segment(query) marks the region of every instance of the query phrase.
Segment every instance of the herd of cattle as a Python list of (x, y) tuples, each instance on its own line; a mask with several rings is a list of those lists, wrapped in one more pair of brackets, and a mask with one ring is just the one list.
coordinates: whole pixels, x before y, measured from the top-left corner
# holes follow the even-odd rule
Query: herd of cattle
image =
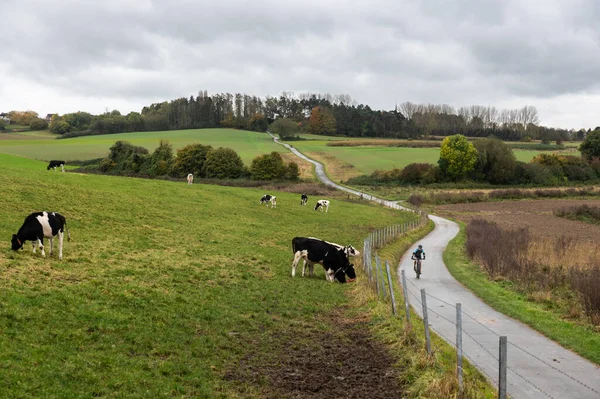
[[(314, 264), (320, 264), (324, 267), (326, 275), (326, 279), (331, 282), (336, 281), (342, 283), (355, 281), (356, 277), (354, 265), (349, 262), (349, 257), (361, 255), (352, 245), (343, 246), (312, 237), (295, 237), (292, 241), (292, 248), (294, 255), (294, 259), (292, 265), (292, 277), (294, 277), (296, 268), (300, 259), (304, 260), (302, 276), (304, 276), (308, 267), (309, 273), (312, 277), (314, 274)], [(267, 208), (270, 203), (272, 208), (276, 207), (276, 197), (269, 194), (264, 194), (260, 199), (259, 204), (266, 204)], [(330, 200), (318, 200), (314, 209), (327, 212), (330, 204)], [(300, 205), (306, 205), (308, 201), (308, 195), (302, 193)]]
[[(356, 277), (354, 265), (350, 263), (349, 258), (361, 254), (352, 245), (344, 246), (312, 237), (295, 237), (292, 241), (292, 247), (294, 258), (292, 265), (292, 277), (295, 276), (296, 267), (300, 259), (304, 260), (302, 276), (308, 271), (310, 275), (314, 276), (314, 264), (320, 264), (324, 267), (326, 279), (331, 282), (336, 281), (342, 283), (355, 281)], [(70, 238), (65, 217), (59, 213), (42, 211), (30, 214), (25, 220), (18, 232), (11, 237), (12, 250), (16, 251), (23, 248), (25, 241), (31, 241), (34, 254), (39, 246), (42, 256), (46, 256), (43, 241), (46, 237), (50, 242), (50, 256), (53, 252), (53, 239), (58, 236), (59, 254), (59, 261), (63, 256), (63, 240), (65, 231), (69, 242)], [(265, 193), (259, 203), (276, 208), (276, 197)], [(328, 212), (330, 201), (326, 200), (318, 200), (314, 209)], [(64, 161), (52, 160), (46, 170), (60, 166), (64, 172)], [(302, 193), (300, 205), (306, 205), (308, 201), (308, 196)], [(188, 184), (193, 184), (193, 175), (189, 174), (187, 178)]]

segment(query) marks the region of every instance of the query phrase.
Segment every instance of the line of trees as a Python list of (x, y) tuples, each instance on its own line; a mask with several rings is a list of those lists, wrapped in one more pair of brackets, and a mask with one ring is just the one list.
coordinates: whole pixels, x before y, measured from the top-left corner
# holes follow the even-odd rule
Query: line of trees
[(293, 162), (285, 164), (280, 154), (276, 152), (255, 157), (250, 167), (245, 166), (241, 158), (233, 149), (224, 147), (214, 148), (210, 145), (196, 144), (191, 144), (179, 149), (175, 155), (169, 141), (161, 140), (159, 145), (151, 154), (146, 148), (133, 145), (129, 142), (120, 140), (115, 142), (110, 148), (109, 155), (101, 161), (99, 165), (90, 165), (84, 169), (91, 170), (97, 169), (102, 172), (112, 174), (157, 177), (171, 177), (182, 178), (191, 172), (196, 178), (237, 179), (243, 178), (257, 180), (289, 180), (294, 181), (299, 179), (299, 166)]
[(456, 109), (448, 105), (403, 103), (391, 110), (374, 110), (364, 104), (359, 104), (348, 95), (338, 95), (307, 93), (297, 94), (285, 91), (279, 96), (258, 97), (240, 93), (223, 93), (211, 95), (201, 90), (196, 97), (180, 98), (146, 106), (139, 112), (131, 112), (125, 116), (116, 110), (98, 115), (79, 112), (54, 117), (50, 124), (50, 130), (68, 137), (83, 134), (102, 134), (128, 132), (226, 127), (264, 132), (274, 121), (284, 118), (294, 122), (300, 131), (323, 135), (335, 135), (355, 137), (408, 138), (462, 134), (473, 137), (485, 137), (493, 135), (503, 140), (523, 140), (540, 139), (546, 142), (560, 140), (583, 139), (586, 130), (577, 131), (539, 126), (539, 117), (536, 107), (526, 106), (519, 109), (497, 109), (493, 107), (475, 105)]

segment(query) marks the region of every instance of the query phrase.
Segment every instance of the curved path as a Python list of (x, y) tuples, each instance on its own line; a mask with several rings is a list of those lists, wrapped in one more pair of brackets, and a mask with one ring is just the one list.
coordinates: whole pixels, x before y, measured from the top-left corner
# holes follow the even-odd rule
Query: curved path
[[(417, 280), (412, 269), (411, 250), (405, 253), (399, 265), (399, 270), (405, 270), (411, 306), (422, 317), (422, 311), (420, 289), (426, 289), (429, 325), (440, 335), (453, 345), (456, 339), (456, 310), (453, 304), (462, 303), (463, 354), (497, 385), (498, 377), (499, 336), (508, 336), (508, 357), (508, 394), (513, 398), (563, 398), (600, 399), (600, 367), (568, 350), (522, 323), (494, 310), (460, 284), (451, 276), (443, 262), (442, 255), (449, 241), (460, 231), (456, 223), (430, 214), (429, 218), (435, 223), (435, 229), (421, 241), (427, 253), (427, 259), (424, 263), (422, 278)], [(271, 134), (276, 142), (286, 147), (296, 155), (314, 164), (317, 176), (324, 184), (357, 195), (361, 192), (336, 184), (326, 175), (322, 164), (307, 157), (288, 144), (282, 143)], [(363, 194), (363, 197), (389, 207), (408, 210), (394, 202)]]

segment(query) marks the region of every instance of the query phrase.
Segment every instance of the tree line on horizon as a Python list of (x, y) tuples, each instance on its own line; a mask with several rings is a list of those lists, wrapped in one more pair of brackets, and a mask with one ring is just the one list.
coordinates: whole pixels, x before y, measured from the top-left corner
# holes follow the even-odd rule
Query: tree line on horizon
[[(519, 109), (498, 109), (494, 107), (474, 105), (457, 109), (445, 104), (416, 104), (405, 102), (391, 110), (375, 110), (365, 104), (359, 104), (348, 95), (283, 92), (279, 97), (269, 96), (263, 98), (240, 93), (223, 93), (211, 95), (201, 90), (196, 97), (180, 98), (146, 106), (139, 112), (133, 112), (123, 115), (116, 109), (96, 116), (84, 111), (52, 116), (49, 126), (50, 130), (66, 138), (91, 134), (105, 134), (144, 131), (160, 131), (224, 127), (257, 131), (266, 131), (276, 120), (283, 120), (288, 123), (290, 135), (301, 132), (323, 135), (382, 138), (413, 138), (462, 134), (468, 137), (486, 137), (492, 135), (506, 141), (533, 140), (551, 141), (560, 140), (582, 140), (586, 133), (583, 128), (578, 131), (540, 126), (537, 110), (534, 106), (525, 106)], [(28, 126), (32, 120), (39, 124), (41, 119), (32, 111), (12, 111), (17, 120), (21, 115)]]

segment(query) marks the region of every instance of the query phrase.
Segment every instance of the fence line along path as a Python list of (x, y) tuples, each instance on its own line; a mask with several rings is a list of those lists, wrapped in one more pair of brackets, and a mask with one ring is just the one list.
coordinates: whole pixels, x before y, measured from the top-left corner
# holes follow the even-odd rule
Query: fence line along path
[[(443, 262), (442, 255), (449, 241), (457, 235), (459, 229), (457, 223), (432, 215), (428, 216), (435, 224), (435, 229), (418, 243), (422, 243), (428, 258), (423, 263), (421, 279), (416, 279), (410, 258), (413, 247), (404, 254), (398, 268), (398, 276), (403, 268), (406, 274), (409, 301), (414, 310), (422, 317), (421, 290), (426, 288), (429, 325), (444, 339), (453, 344), (456, 338), (456, 309), (453, 304), (462, 303), (462, 326), (464, 334), (462, 341), (463, 354), (497, 385), (498, 381), (499, 336), (506, 336), (508, 341), (507, 356), (508, 371), (507, 376), (508, 393), (513, 399), (530, 398), (563, 398), (600, 399), (600, 367), (557, 344), (524, 324), (494, 310), (465, 288), (452, 277)], [(322, 164), (307, 157), (288, 144), (281, 143), (271, 134), (275, 142), (285, 146), (296, 155), (314, 164), (317, 176), (324, 184), (360, 196), (359, 191), (338, 185), (327, 177)], [(395, 202), (385, 200), (363, 193), (364, 198), (395, 209), (412, 210), (401, 206)]]
[(427, 257), (423, 263), (421, 279), (417, 279), (412, 266), (411, 255), (412, 249), (404, 254), (398, 268), (405, 271), (411, 305), (418, 314), (422, 315), (422, 308), (415, 298), (420, 296), (420, 290), (425, 288), (428, 295), (429, 323), (436, 332), (449, 342), (454, 342), (456, 335), (456, 327), (454, 323), (456, 312), (454, 304), (461, 303), (463, 314), (469, 315), (462, 318), (462, 326), (465, 333), (463, 340), (463, 353), (497, 384), (498, 376), (499, 336), (506, 336), (508, 341), (508, 371), (507, 375), (508, 393), (512, 398), (563, 398), (596, 399), (600, 398), (600, 368), (591, 362), (568, 350), (522, 323), (494, 310), (465, 288), (452, 277), (443, 262), (442, 255), (448, 243), (459, 231), (458, 225), (448, 220), (430, 215), (436, 226), (431, 233), (418, 243), (423, 244)]

